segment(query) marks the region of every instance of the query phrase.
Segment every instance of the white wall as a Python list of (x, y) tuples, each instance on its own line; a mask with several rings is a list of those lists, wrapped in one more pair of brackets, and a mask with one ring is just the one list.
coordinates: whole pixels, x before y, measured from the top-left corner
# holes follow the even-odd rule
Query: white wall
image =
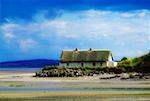
[(81, 66), (81, 63), (69, 63), (69, 66)]
[(87, 63), (84, 63), (84, 66), (93, 66), (93, 63), (89, 63), (91, 62)]
[(112, 59), (112, 55), (109, 55), (108, 61), (114, 61)]
[(104, 63), (96, 63), (96, 66), (106, 66), (106, 62), (102, 62)]
[(59, 63), (59, 66), (67, 66), (67, 64), (65, 63)]
[(107, 66), (117, 66), (117, 62), (111, 61), (107, 61)]
[[(101, 63), (95, 62), (95, 66), (102, 66), (100, 65), (105, 66), (109, 63), (102, 62), (104, 63)], [(83, 62), (83, 65), (86, 66), (93, 66), (93, 62)], [(69, 63), (69, 66), (81, 66), (81, 63), (75, 62), (77, 63)], [(67, 66), (67, 63), (60, 63), (59, 66)]]
[(114, 62), (114, 66), (116, 67), (118, 63), (116, 62)]

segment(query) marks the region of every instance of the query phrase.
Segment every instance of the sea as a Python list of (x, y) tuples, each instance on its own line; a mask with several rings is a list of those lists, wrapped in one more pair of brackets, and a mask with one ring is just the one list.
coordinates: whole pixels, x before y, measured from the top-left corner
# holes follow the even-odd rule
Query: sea
[(0, 71), (20, 71), (29, 72), (33, 72), (42, 70), (42, 67), (37, 67), (39, 68), (35, 67), (37, 68), (33, 67), (4, 67), (6, 68), (2, 67), (2, 69), (0, 66)]

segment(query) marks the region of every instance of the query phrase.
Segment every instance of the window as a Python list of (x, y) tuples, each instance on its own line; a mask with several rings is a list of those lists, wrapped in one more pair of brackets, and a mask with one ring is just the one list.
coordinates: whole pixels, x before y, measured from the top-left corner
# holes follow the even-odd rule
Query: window
[(69, 66), (69, 63), (67, 63), (67, 66)]
[(101, 61), (100, 65), (102, 66), (103, 64)]
[(82, 68), (84, 65), (84, 63), (81, 63)]
[(93, 62), (93, 66), (96, 66), (96, 64), (97, 63)]
[(106, 66), (106, 62), (104, 62), (103, 65)]

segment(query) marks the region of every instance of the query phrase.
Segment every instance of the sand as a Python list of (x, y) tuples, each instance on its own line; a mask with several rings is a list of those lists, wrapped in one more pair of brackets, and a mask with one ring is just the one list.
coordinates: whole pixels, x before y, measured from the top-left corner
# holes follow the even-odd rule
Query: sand
[[(46, 81), (47, 83), (47, 81), (56, 82), (63, 82), (61, 81), (66, 82), (101, 82), (99, 81), (105, 82), (103, 81), (107, 82), (111, 82), (109, 81), (116, 82), (121, 82), (126, 80), (114, 79), (103, 80), (101, 79), (100, 81), (99, 77), (100, 78), (99, 74), (98, 76), (94, 75), (96, 76), (91, 76), (75, 77), (32, 77), (36, 74), (34, 72), (18, 71), (0, 71), (0, 81), (38, 81), (42, 82)], [(150, 82), (150, 80), (149, 79), (145, 80), (141, 80), (143, 79), (139, 80), (127, 80), (133, 82), (139, 81), (142, 82)], [(107, 75), (108, 77), (112, 75), (113, 74), (105, 74), (106, 77)], [(100, 75), (103, 76), (104, 76), (104, 75)]]
[[(19, 71), (21, 72), (15, 71), (0, 71), (0, 86), (1, 88), (6, 87), (18, 87), (37, 88), (87, 88), (95, 88), (93, 89), (102, 88), (140, 88), (149, 89), (150, 87), (150, 80), (118, 80), (120, 79), (103, 80), (99, 79), (99, 76), (94, 76), (74, 77), (32, 77), (36, 74), (32, 72), (27, 72)], [(99, 101), (100, 99), (104, 101), (113, 101), (126, 100), (124, 101), (130, 100), (137, 101), (141, 100), (146, 101), (150, 100), (150, 92), (148, 91), (98, 91), (50, 91), (29, 91), (25, 92), (23, 91), (19, 92), (15, 91), (11, 92), (7, 91), (0, 91), (0, 101), (10, 101), (8, 100), (15, 101), (27, 101), (25, 100), (32, 101), (59, 101)]]

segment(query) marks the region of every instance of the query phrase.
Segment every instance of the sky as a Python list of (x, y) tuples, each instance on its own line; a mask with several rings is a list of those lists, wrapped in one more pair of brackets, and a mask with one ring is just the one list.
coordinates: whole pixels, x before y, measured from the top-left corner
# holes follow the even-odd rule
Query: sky
[(94, 49), (111, 50), (115, 60), (119, 60), (123, 57), (127, 57), (130, 58), (144, 54), (150, 51), (150, 0), (0, 0), (0, 62), (3, 61), (24, 60), (31, 59), (59, 59), (62, 50), (72, 50), (76, 48), (80, 50), (85, 50), (90, 48)]

